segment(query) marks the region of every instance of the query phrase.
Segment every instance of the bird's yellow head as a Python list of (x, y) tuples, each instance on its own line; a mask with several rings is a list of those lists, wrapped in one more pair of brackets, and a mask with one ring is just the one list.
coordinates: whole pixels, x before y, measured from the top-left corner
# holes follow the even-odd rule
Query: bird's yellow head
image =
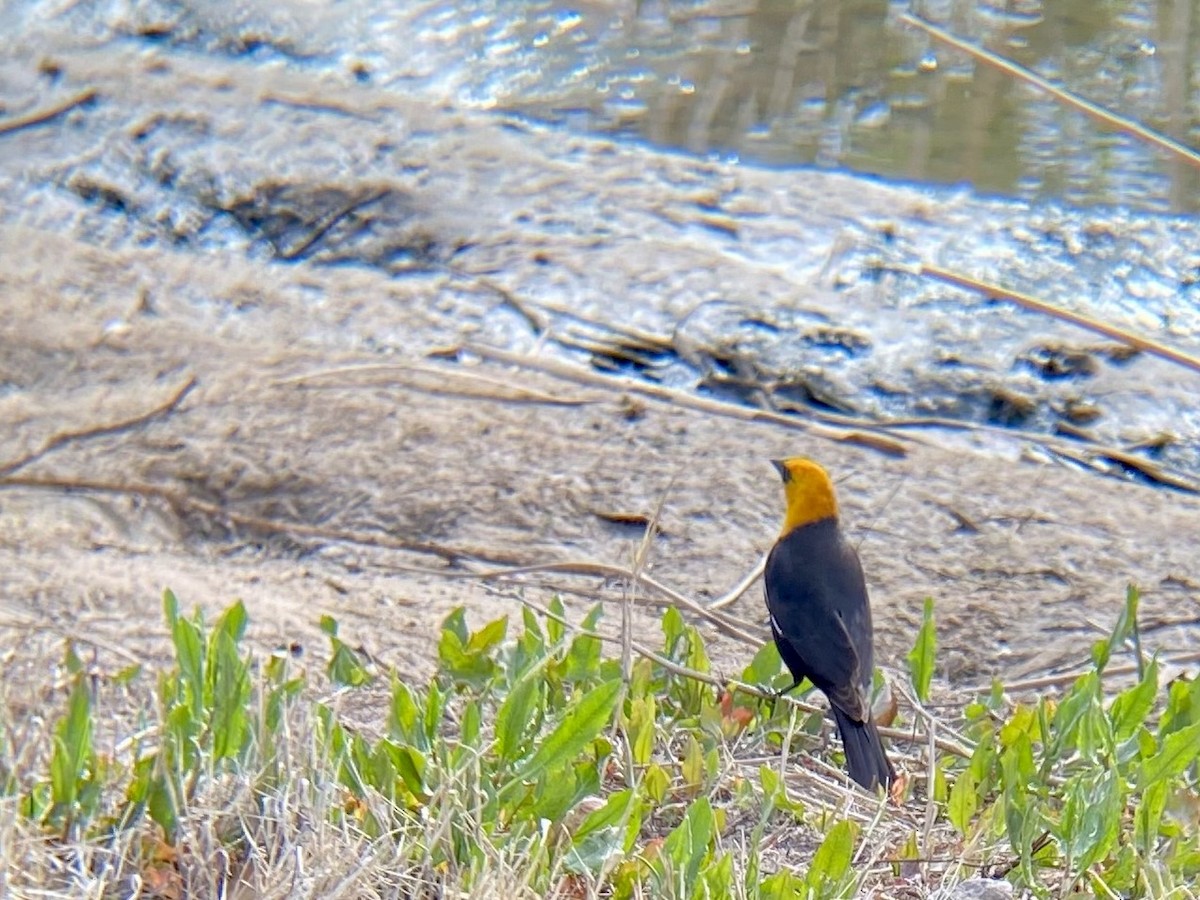
[(781, 460), (771, 460), (784, 481), (786, 509), (781, 535), (785, 535), (797, 528), (826, 518), (836, 518), (838, 511), (833, 485), (826, 471), (819, 465), (811, 460), (801, 457), (793, 457)]

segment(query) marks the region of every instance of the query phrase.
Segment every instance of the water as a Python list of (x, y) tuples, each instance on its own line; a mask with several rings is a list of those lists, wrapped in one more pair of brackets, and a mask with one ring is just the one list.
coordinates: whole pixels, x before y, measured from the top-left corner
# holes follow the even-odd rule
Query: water
[[(234, 5), (10, 3), (0, 9), (0, 31), (22, 36), (10, 59), (0, 59), (0, 120), (38, 109), (106, 78), (97, 104), (0, 141), (0, 218), (102, 246), (154, 248), (187, 257), (267, 260), (285, 282), (302, 266), (431, 278), (448, 264), (494, 274), (513, 295), (574, 315), (637, 326), (674, 342), (673, 351), (637, 375), (739, 399), (888, 417), (937, 416), (1039, 432), (1086, 427), (1100, 440), (1200, 475), (1196, 375), (1145, 356), (1127, 363), (1085, 332), (894, 270), (926, 261), (1026, 292), (1200, 354), (1200, 237), (1192, 216), (1154, 213), (1192, 208), (1191, 174), (1018, 84), (945, 51), (897, 21), (904, 8), (887, 3), (610, 3), (487, 2), (323, 5), (248, 0)], [(917, 10), (1101, 101), (1110, 95), (1147, 121), (1189, 122), (1196, 96), (1184, 74), (1194, 4), (1146, 3), (999, 8), (944, 2)], [(448, 345), (467, 316), (479, 316), (480, 338), (512, 348), (536, 343), (527, 322), (478, 287), (440, 309)], [(312, 338), (323, 345), (409, 352), (417, 344), (411, 331), (367, 316), (358, 326), (313, 319)], [(399, 110), (410, 96), (425, 110), (477, 108), (473, 135), (490, 135), (493, 112), (523, 137), (504, 149), (454, 141), (454, 119)], [(231, 304), (218, 285), (190, 278), (183, 289), (192, 307), (220, 319)], [(799, 165), (870, 172), (923, 185), (923, 191), (876, 190), (870, 182), (795, 169)], [(621, 152), (570, 135), (598, 131), (618, 135)], [(318, 306), (324, 295), (308, 285), (296, 308)], [(302, 88), (271, 87), (279, 75), (301, 76)], [(643, 153), (635, 143), (682, 153)]]
[[(1157, 211), (1196, 211), (1198, 173), (1127, 136), (1112, 133), (1069, 108), (899, 22), (910, 5), (879, 0), (722, 2), (564, 3), (471, 0), (430, 6), (404, 23), (418, 58), (428, 53), (427, 78), (468, 104), (512, 111), (586, 130), (610, 133), (689, 153), (775, 166), (816, 165), (926, 183), (970, 185), (979, 192), (1036, 201), (1118, 205)], [(1097, 3), (1093, 1), (980, 3), (961, 2), (919, 3), (914, 11), (1105, 107), (1193, 145), (1200, 145), (1200, 90), (1195, 83), (1197, 0)]]

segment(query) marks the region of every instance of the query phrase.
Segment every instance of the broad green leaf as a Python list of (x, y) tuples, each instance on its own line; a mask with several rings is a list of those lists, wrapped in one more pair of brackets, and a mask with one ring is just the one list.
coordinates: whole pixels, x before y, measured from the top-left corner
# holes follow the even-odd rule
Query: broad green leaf
[[(1138, 626), (1138, 614), (1140, 602), (1140, 593), (1138, 588), (1132, 583), (1127, 586), (1125, 602), (1119, 615), (1109, 641), (1109, 651), (1120, 651), (1132, 637), (1136, 645)], [(1104, 664), (1098, 665), (1102, 670), (1107, 663), (1106, 658)]]
[(670, 777), (663, 768), (657, 764), (651, 764), (646, 770), (642, 780), (642, 789), (646, 797), (656, 805), (662, 804), (665, 799), (670, 786)]
[(454, 629), (444, 628), (439, 639), (438, 650), (441, 667), (455, 682), (480, 687), (492, 678), (497, 664), (485, 652), (470, 651)]
[(244, 604), (239, 599), (223, 612), (214, 626), (214, 630), (225, 633), (236, 645), (243, 639), (248, 622), (248, 616)]
[(936, 629), (934, 617), (934, 602), (932, 597), (927, 597), (924, 602), (923, 620), (913, 647), (907, 656), (909, 666), (911, 683), (918, 698), (923, 702), (929, 700), (929, 691), (936, 662)]
[(1110, 716), (1117, 741), (1124, 741), (1135, 733), (1144, 723), (1154, 706), (1158, 688), (1158, 659), (1153, 659), (1147, 667), (1141, 680), (1134, 686), (1120, 693), (1110, 706)]
[(179, 606), (178, 601), (172, 590), (166, 588), (163, 593), (163, 598), (164, 618), (166, 619), (168, 626), (173, 626), (176, 621), (179, 617)]
[(500, 644), (506, 636), (508, 621), (506, 616), (497, 619), (487, 624), (472, 634), (466, 642), (466, 649), (468, 653), (482, 653), (491, 650)]
[(397, 678), (393, 670), (391, 689), (391, 700), (389, 711), (388, 734), (393, 738), (401, 742), (418, 745), (422, 749), (427, 749), (423, 729), (418, 726), (421, 714), (417, 701), (409, 687)]
[(663, 846), (663, 858), (670, 864), (672, 883), (685, 886), (694, 884), (714, 836), (715, 826), (713, 810), (707, 798), (701, 797), (691, 803), (682, 821), (667, 837)]
[(1007, 721), (999, 730), (999, 740), (1002, 747), (1008, 747), (1013, 745), (1019, 737), (1023, 737), (1035, 739), (1039, 737), (1039, 727), (1036, 708), (1023, 704), (1018, 704)]
[(501, 761), (505, 763), (515, 762), (524, 751), (532, 732), (532, 726), (536, 725), (535, 713), (544, 683), (536, 674), (523, 677), (515, 684), (503, 701), (497, 714), (495, 730), (497, 743), (497, 752)]
[(1104, 712), (1101, 700), (1101, 687), (1099, 675), (1095, 670), (1078, 677), (1072, 688), (1059, 705), (1052, 720), (1053, 740), (1048, 742), (1048, 756), (1053, 759), (1061, 758), (1070, 748), (1077, 748), (1085, 758), (1093, 758), (1101, 753), (1108, 753), (1114, 747), (1109, 717)]
[(178, 615), (177, 600), (168, 590), (167, 616), (171, 626), (172, 636), (179, 672), (186, 694), (185, 700), (191, 712), (192, 718), (197, 721), (201, 719), (204, 694), (204, 653), (202, 636), (199, 628), (192, 622)]
[(239, 753), (249, 736), (249, 722), (246, 710), (251, 688), (248, 664), (239, 658), (237, 645), (228, 630), (213, 630), (209, 657), (212, 704), (209, 722), (212, 744), (212, 756), (214, 761), (233, 757)]
[(732, 853), (723, 853), (703, 867), (698, 882), (693, 890), (693, 897), (701, 898), (718, 897), (730, 897), (734, 895), (734, 880), (733, 857)]
[(773, 640), (768, 640), (759, 649), (749, 664), (743, 671), (742, 680), (749, 684), (769, 686), (780, 673), (782, 669), (782, 659)]
[(787, 791), (785, 783), (776, 770), (768, 765), (764, 764), (759, 767), (760, 782), (765, 796), (765, 805), (768, 809), (772, 807), (788, 812), (798, 820), (804, 814), (805, 806), (802, 802), (791, 798)]
[(426, 759), (418, 750), (411, 746), (401, 746), (385, 740), (381, 742), (388, 746), (393, 758), (393, 764), (398, 774), (411, 794), (415, 796), (419, 802), (424, 802), (427, 798), (424, 791), (424, 777), (426, 766)]
[(1184, 772), (1200, 755), (1200, 721), (1163, 737), (1161, 751), (1145, 761), (1141, 770), (1139, 784), (1143, 790), (1163, 779), (1173, 778)]
[(570, 761), (602, 731), (609, 723), (623, 686), (619, 680), (612, 680), (584, 693), (573, 701), (555, 728), (539, 745), (533, 756), (519, 770), (519, 779), (528, 779), (535, 776), (552, 763), (559, 761)]
[(465, 609), (460, 606), (451, 611), (443, 621), (441, 628), (442, 633), (448, 631), (457, 636), (459, 645), (465, 647), (470, 638), (470, 632), (466, 622)]
[(1200, 720), (1200, 679), (1176, 679), (1170, 683), (1168, 690), (1167, 703), (1159, 729), (1160, 738), (1171, 732), (1181, 729)]
[(978, 782), (970, 767), (959, 774), (955, 780), (949, 796), (947, 813), (951, 823), (962, 836), (966, 837), (978, 808)]
[(77, 801), (92, 753), (92, 726), (91, 703), (86, 676), (76, 676), (68, 700), (67, 712), (59, 722), (54, 735), (54, 749), (50, 764), (51, 796), (55, 807), (65, 815)]
[(685, 786), (692, 790), (696, 790), (703, 786), (706, 780), (705, 775), (705, 763), (703, 751), (694, 734), (688, 733), (684, 755), (681, 765), (681, 772)]
[(762, 900), (794, 900), (805, 896), (805, 881), (790, 870), (785, 868), (766, 878), (758, 886), (758, 897)]
[(630, 701), (629, 728), (633, 762), (637, 765), (644, 765), (650, 762), (653, 753), (656, 730), (656, 704), (652, 694)]
[(623, 789), (608, 796), (603, 805), (587, 814), (571, 836), (576, 843), (596, 831), (623, 824), (627, 816), (633, 813), (637, 805), (636, 793), (631, 789)]
[(805, 884), (813, 896), (822, 897), (840, 896), (849, 877), (853, 875), (851, 868), (855, 842), (858, 834), (858, 825), (848, 820), (841, 820), (831, 827), (816, 852), (805, 876)]
[(1147, 859), (1154, 859), (1157, 855), (1157, 844), (1168, 795), (1168, 782), (1160, 779), (1144, 790), (1135, 810), (1134, 819), (1134, 843), (1140, 853)]
[(359, 687), (370, 682), (372, 678), (369, 672), (362, 664), (356, 652), (338, 638), (332, 636), (333, 654), (327, 668), (327, 675), (333, 683), (341, 686), (354, 687)]
[(626, 789), (611, 794), (602, 806), (587, 814), (572, 836), (572, 852), (567, 861), (569, 867), (576, 871), (597, 871), (615, 855), (623, 856), (631, 850), (641, 823), (640, 804), (633, 790)]
[(463, 709), (460, 731), (461, 742), (464, 746), (473, 748), (478, 747), (482, 721), (482, 716), (479, 702), (475, 700), (470, 700)]
[(567, 681), (589, 683), (598, 676), (602, 657), (601, 652), (601, 643), (599, 639), (587, 634), (580, 634), (575, 636), (571, 642), (567, 657), (567, 663), (564, 676)]
[(555, 646), (563, 640), (565, 633), (565, 627), (562, 621), (565, 616), (565, 608), (560, 596), (555, 595), (550, 599), (549, 610), (552, 615), (546, 619), (546, 631), (549, 642)]
[(560, 821), (579, 798), (580, 793), (578, 775), (569, 760), (547, 768), (539, 777), (533, 794), (533, 801), (524, 817), (529, 820)]
[(1079, 874), (1107, 855), (1116, 842), (1124, 806), (1119, 783), (1119, 777), (1111, 768), (1086, 772), (1071, 779), (1064, 788), (1065, 800), (1060, 825), (1060, 830), (1073, 873)]

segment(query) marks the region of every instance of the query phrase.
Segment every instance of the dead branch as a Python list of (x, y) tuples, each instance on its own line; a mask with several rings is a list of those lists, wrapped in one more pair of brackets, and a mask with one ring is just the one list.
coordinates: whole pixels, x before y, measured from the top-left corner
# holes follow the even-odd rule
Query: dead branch
[(25, 115), (12, 118), (0, 123), (0, 136), (11, 134), (24, 129), (47, 123), (78, 107), (89, 104), (99, 96), (98, 90), (94, 88), (89, 88), (55, 105)]
[(938, 41), (967, 54), (979, 61), (1036, 88), (1059, 102), (1080, 112), (1105, 126), (1130, 135), (1167, 153), (1193, 167), (1200, 168), (1200, 154), (1183, 144), (1157, 132), (1132, 119), (1117, 114), (1053, 84), (1046, 79), (1015, 63), (979, 46), (963, 40), (929, 22), (910, 13), (899, 15), (899, 21), (917, 27)]
[(114, 422), (90, 426), (78, 430), (61, 432), (52, 436), (39, 448), (14, 461), (0, 466), (0, 476), (7, 476), (40, 459), (65, 444), (92, 438), (111, 435), (126, 431), (168, 414), (177, 408), (198, 382), (195, 376), (189, 376), (181, 386), (175, 390), (167, 400), (147, 411), (126, 419)]

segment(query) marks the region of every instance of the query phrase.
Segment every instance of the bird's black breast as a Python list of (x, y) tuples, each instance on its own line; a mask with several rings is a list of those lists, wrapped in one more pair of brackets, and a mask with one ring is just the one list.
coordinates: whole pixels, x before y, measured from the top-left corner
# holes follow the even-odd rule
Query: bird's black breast
[(872, 628), (868, 597), (861, 565), (853, 548), (842, 539), (836, 519), (831, 518), (800, 526), (781, 538), (769, 554), (764, 574), (767, 604), (781, 654), (795, 676), (806, 676), (828, 694), (830, 688), (868, 687), (873, 673)]

